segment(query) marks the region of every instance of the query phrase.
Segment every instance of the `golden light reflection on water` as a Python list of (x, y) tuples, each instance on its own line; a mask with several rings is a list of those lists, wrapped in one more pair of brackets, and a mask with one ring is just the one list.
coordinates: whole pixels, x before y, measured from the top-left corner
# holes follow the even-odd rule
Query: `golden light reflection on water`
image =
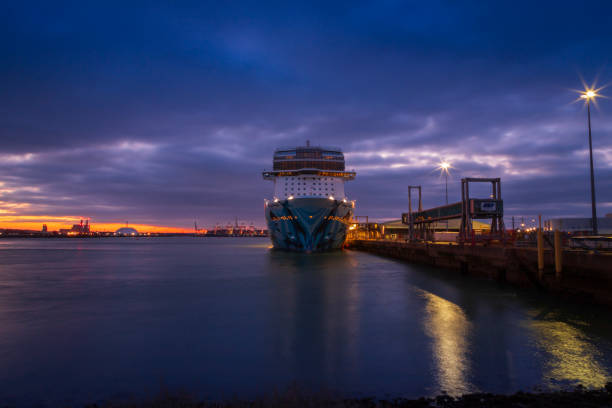
[(428, 292), (420, 291), (426, 301), (424, 325), (426, 334), (433, 339), (433, 355), (436, 367), (436, 377), (440, 391), (444, 391), (451, 395), (458, 395), (475, 391), (469, 380), (470, 371), (469, 344), (468, 336), (471, 329), (471, 324), (463, 310), (457, 305), (440, 297)]
[(556, 321), (534, 320), (530, 322), (530, 327), (535, 331), (537, 345), (543, 353), (548, 354), (549, 358), (544, 362), (544, 383), (550, 385), (554, 382), (570, 383), (575, 385), (580, 384), (586, 387), (602, 387), (610, 380), (610, 376), (606, 369), (598, 362), (601, 352), (591, 343), (589, 339), (579, 328), (564, 322)]

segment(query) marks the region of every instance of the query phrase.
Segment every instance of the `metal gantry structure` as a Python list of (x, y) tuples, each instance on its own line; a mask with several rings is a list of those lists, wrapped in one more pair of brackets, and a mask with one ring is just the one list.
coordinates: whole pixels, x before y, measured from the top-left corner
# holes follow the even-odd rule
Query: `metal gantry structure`
[[(412, 207), (412, 190), (418, 191), (418, 211), (421, 212), (422, 210), (422, 189), (420, 185), (416, 186), (408, 185), (408, 214), (413, 214)], [(412, 217), (409, 217), (409, 236), (411, 241), (414, 240), (414, 223)], [(404, 218), (402, 215), (402, 219)]]
[[(408, 186), (409, 205), (408, 213), (402, 213), (402, 223), (409, 225), (409, 241), (420, 241), (433, 240), (433, 227), (435, 223), (446, 220), (455, 219), (461, 219), (458, 238), (458, 242), (474, 241), (473, 221), (479, 219), (491, 219), (490, 232), (485, 238), (489, 240), (503, 240), (505, 236), (505, 229), (503, 219), (503, 201), (501, 197), (501, 183), (500, 178), (465, 178), (461, 180), (462, 186), (462, 197), (460, 202), (424, 210), (422, 208), (422, 201), (421, 186)], [(491, 183), (491, 195), (486, 198), (475, 198), (470, 195), (470, 183)], [(418, 190), (419, 206), (418, 211), (412, 211), (412, 190)]]
[[(505, 229), (503, 219), (503, 201), (501, 197), (501, 182), (500, 178), (465, 178), (461, 180), (462, 184), (462, 210), (460, 232), (460, 240), (465, 241), (473, 238), (473, 220), (478, 219), (491, 219), (491, 224), (489, 237), (495, 239), (504, 239)], [(491, 183), (491, 193), (489, 198), (483, 199), (470, 198), (470, 183)]]

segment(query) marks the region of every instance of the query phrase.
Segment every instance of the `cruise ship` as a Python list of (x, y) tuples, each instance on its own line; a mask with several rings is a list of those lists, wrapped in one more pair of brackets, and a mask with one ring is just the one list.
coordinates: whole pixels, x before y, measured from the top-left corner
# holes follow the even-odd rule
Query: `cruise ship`
[(341, 248), (346, 239), (346, 235), (353, 213), (354, 201), (349, 201), (345, 194), (344, 183), (355, 178), (355, 172), (345, 171), (344, 155), (339, 148), (312, 146), (307, 141), (306, 146), (291, 148), (281, 148), (274, 150), (273, 171), (263, 171), (263, 178), (274, 182), (274, 190), (273, 199), (265, 201), (265, 213), (269, 232), (274, 248), (305, 252), (315, 252)]

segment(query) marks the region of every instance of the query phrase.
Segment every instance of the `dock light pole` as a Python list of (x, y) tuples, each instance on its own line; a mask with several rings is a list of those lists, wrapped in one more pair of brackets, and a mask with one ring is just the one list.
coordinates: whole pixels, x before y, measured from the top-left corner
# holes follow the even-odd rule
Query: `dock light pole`
[(592, 147), (591, 124), (590, 105), (590, 101), (596, 97), (599, 96), (596, 92), (596, 90), (588, 89), (582, 93), (580, 97), (586, 100), (587, 107), (588, 129), (589, 150), (590, 166), (590, 174), (591, 194), (592, 216), (592, 233), (596, 236), (598, 233), (597, 219), (596, 210), (595, 188), (594, 177), (594, 171), (593, 156)]
[(450, 163), (446, 161), (441, 161), (438, 165), (437, 171), (438, 170), (440, 170), (442, 175), (443, 173), (445, 177), (445, 191), (446, 203), (448, 206), (448, 179), (449, 171), (452, 167)]
[[(440, 170), (442, 175), (443, 173), (445, 177), (445, 197), (446, 205), (448, 205), (448, 183), (449, 169), (453, 167), (451, 165), (448, 161), (444, 160), (438, 164), (438, 166), (437, 170)], [(446, 230), (448, 233), (448, 220), (446, 220)]]
[(448, 204), (448, 172), (445, 172), (445, 199), (447, 206)]

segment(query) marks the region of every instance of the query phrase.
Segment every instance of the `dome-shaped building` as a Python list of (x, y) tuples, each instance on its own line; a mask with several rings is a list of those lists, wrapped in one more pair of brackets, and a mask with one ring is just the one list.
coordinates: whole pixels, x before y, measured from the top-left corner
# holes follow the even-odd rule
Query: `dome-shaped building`
[(137, 230), (133, 228), (129, 227), (122, 227), (115, 231), (115, 235), (118, 236), (138, 236), (139, 234)]

